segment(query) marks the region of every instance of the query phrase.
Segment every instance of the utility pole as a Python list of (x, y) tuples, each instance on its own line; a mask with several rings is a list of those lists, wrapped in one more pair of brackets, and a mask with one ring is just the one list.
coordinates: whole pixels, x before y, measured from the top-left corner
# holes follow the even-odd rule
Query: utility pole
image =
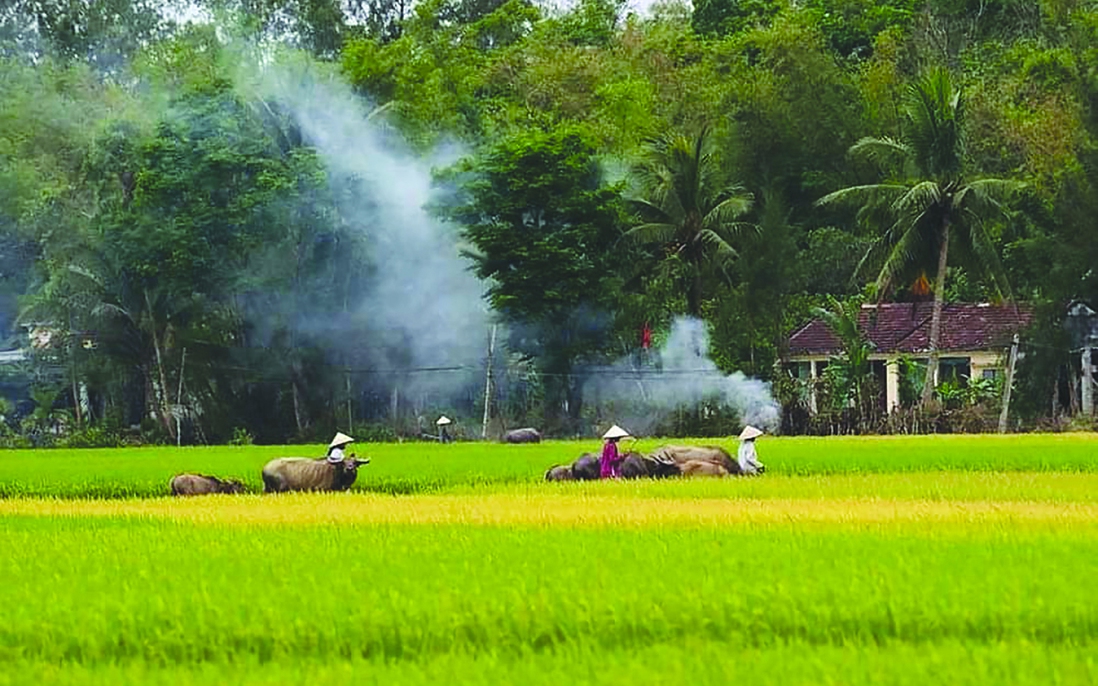
[(497, 325), (493, 324), (491, 331), (486, 370), (486, 383), (484, 401), (484, 408), (482, 424), (482, 439), (486, 439), (490, 414), (490, 408), (492, 377), (492, 367), (497, 329)]
[(345, 374), (347, 398), (346, 406), (348, 419), (347, 428), (349, 433), (353, 431), (352, 395), (351, 372), (349, 367)]
[(177, 447), (181, 446), (181, 417), (183, 408), (182, 399), (183, 385), (186, 355), (186, 349), (184, 346), (182, 353), (177, 392), (175, 413), (176, 417), (176, 431)]
[(1007, 429), (1008, 416), (1015, 370), (1017, 360), (1019, 343), (1019, 336), (1016, 332), (1013, 337), (1008, 366), (1006, 375), (1002, 409), (1000, 415), (998, 429), (999, 433), (1006, 433)]
[(1082, 350), (1081, 367), (1081, 398), (1082, 412), (1085, 416), (1089, 417), (1093, 416), (1094, 410), (1093, 396), (1094, 389), (1092, 359), (1092, 350), (1089, 339)]

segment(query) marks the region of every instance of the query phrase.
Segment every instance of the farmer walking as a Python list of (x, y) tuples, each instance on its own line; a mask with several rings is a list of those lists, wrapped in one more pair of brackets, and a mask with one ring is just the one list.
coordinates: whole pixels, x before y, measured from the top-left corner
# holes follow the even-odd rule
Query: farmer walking
[(605, 440), (600, 460), (600, 479), (621, 478), (620, 466), (623, 459), (618, 450), (618, 441), (622, 438), (629, 436), (628, 432), (615, 424), (602, 436)]

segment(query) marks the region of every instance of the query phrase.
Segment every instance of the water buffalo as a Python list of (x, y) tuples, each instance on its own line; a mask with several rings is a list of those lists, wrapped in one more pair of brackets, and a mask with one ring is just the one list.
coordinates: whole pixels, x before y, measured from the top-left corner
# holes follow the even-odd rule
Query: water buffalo
[(569, 481), (574, 480), (572, 465), (559, 465), (551, 468), (545, 474), (545, 481)]
[(651, 478), (664, 478), (678, 475), (681, 467), (672, 461), (662, 461), (633, 452), (629, 452), (626, 456), (621, 466), (621, 476), (626, 479)]
[(730, 473), (724, 466), (718, 463), (702, 460), (688, 460), (678, 465), (680, 472), (684, 477), (697, 476), (722, 477), (730, 475)]
[(741, 470), (737, 461), (731, 457), (727, 451), (718, 446), (684, 446), (668, 445), (660, 448), (653, 452), (651, 457), (659, 461), (669, 461), (673, 462), (681, 467), (684, 463), (692, 461), (708, 462), (720, 465), (729, 474), (739, 474)]
[(601, 475), (600, 460), (599, 456), (592, 453), (588, 453), (583, 455), (574, 462), (572, 466), (573, 479), (578, 480), (598, 480)]
[(211, 476), (196, 474), (180, 474), (173, 477), (170, 483), (172, 494), (176, 496), (191, 496), (221, 493), (232, 494), (245, 492), (244, 486), (239, 480), (224, 480)]
[(528, 427), (509, 431), (504, 434), (502, 441), (505, 443), (517, 444), (524, 443), (540, 443), (542, 438), (541, 433), (535, 428)]
[(262, 471), (265, 492), (308, 491), (345, 491), (356, 481), (358, 466), (369, 463), (369, 459), (360, 460), (350, 455), (339, 462), (330, 462), (325, 458), (316, 459), (295, 457), (274, 459), (267, 463)]

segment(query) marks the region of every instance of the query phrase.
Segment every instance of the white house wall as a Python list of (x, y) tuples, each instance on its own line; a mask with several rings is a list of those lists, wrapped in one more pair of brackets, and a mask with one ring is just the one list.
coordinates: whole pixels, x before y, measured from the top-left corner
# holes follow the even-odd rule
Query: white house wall
[[(1005, 368), (1005, 351), (942, 351), (942, 357), (955, 358), (968, 358), (971, 379), (981, 379), (984, 371), (990, 369), (1001, 371)], [(914, 355), (894, 353), (878, 353), (869, 355), (869, 361), (884, 361), (886, 365), (886, 404), (890, 412), (900, 407), (899, 391), (900, 379), (898, 362), (901, 356), (923, 361), (927, 359)], [(817, 355), (796, 355), (789, 358), (789, 363), (810, 362), (810, 378), (814, 381), (819, 375), (818, 363), (831, 361), (832, 355), (821, 354)], [(809, 399), (811, 412), (817, 412), (814, 388)]]

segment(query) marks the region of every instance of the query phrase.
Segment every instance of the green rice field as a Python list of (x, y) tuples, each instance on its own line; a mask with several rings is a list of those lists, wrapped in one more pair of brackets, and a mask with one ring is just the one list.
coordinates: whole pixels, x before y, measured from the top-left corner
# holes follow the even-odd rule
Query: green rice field
[(169, 476), (184, 469), (240, 478), (259, 491), (259, 469), (271, 456), (318, 453), (317, 447), (0, 451), (0, 684), (344, 684), (348, 683), (625, 684), (990, 684), (1098, 684), (1098, 437), (1079, 435), (762, 439), (758, 452), (769, 470), (763, 478), (649, 482), (544, 483), (544, 469), (598, 448), (598, 442), (514, 446), (463, 444), (358, 445), (373, 460), (350, 493), (166, 497)]

